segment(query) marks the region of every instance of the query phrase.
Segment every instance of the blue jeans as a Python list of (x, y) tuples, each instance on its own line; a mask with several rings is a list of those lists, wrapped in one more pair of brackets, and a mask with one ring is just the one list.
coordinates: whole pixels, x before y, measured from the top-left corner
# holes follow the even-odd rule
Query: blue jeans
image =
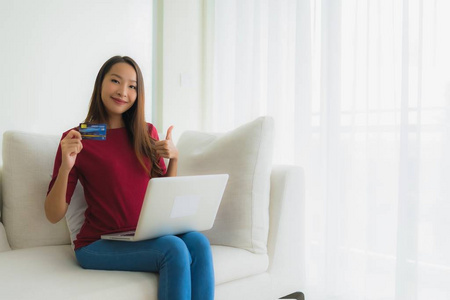
[(105, 240), (99, 240), (87, 246), (75, 250), (76, 257), (80, 265), (86, 269), (155, 272), (159, 272), (158, 300), (186, 300), (190, 299), (197, 300), (213, 300), (215, 283), (211, 249), (208, 239), (202, 234), (198, 232), (190, 232), (185, 234), (177, 236), (170, 235), (150, 240), (135, 242), (129, 242)]

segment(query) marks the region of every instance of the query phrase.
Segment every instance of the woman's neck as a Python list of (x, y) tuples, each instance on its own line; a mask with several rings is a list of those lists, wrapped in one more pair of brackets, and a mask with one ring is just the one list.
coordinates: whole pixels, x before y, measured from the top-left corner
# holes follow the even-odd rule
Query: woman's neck
[(112, 118), (110, 117), (107, 124), (108, 129), (113, 129), (125, 127), (125, 124), (121, 116), (118, 117), (114, 118)]

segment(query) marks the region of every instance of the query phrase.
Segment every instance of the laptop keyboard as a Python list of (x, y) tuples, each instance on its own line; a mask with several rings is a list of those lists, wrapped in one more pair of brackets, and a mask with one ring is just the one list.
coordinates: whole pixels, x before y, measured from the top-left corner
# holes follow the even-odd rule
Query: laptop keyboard
[(126, 233), (120, 235), (122, 236), (133, 236), (136, 234), (133, 232), (129, 233)]

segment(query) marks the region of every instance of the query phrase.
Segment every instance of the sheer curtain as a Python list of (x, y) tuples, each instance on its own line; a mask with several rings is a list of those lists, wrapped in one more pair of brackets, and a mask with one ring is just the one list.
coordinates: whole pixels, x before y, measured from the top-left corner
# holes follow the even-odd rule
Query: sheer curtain
[(222, 131), (231, 129), (260, 115), (272, 115), (276, 124), (275, 163), (297, 164), (304, 167), (306, 175), (306, 275), (305, 292), (307, 299), (450, 299), (450, 17), (450, 2), (446, 0), (207, 0), (209, 28), (207, 54), (210, 58), (205, 70), (211, 84), (207, 92), (207, 125), (213, 130)]

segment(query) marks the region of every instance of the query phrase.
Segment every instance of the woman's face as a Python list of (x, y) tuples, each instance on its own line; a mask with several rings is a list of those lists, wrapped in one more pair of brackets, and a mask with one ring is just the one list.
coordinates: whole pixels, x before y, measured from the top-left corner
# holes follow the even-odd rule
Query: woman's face
[(123, 62), (114, 64), (105, 76), (102, 83), (101, 94), (102, 101), (105, 107), (110, 119), (112, 119), (120, 116), (125, 112), (133, 105), (137, 98), (137, 77), (134, 68), (128, 64)]

